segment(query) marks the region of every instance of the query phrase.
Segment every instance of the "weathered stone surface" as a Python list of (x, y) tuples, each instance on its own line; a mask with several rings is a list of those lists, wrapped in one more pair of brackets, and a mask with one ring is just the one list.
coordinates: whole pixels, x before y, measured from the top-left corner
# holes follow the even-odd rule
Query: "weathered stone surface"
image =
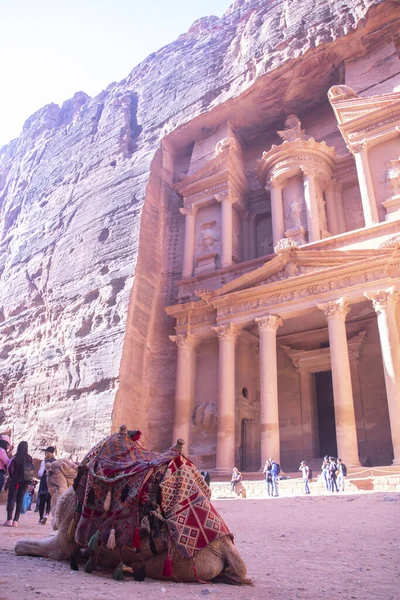
[[(81, 91), (60, 107), (51, 103), (29, 118), (19, 139), (0, 150), (1, 253), (0, 258), (0, 383), (4, 413), (0, 428), (14, 427), (16, 439), (28, 439), (35, 448), (52, 441), (65, 453), (80, 454), (109, 430), (114, 409), (114, 423), (124, 422), (144, 430), (144, 438), (157, 448), (169, 444), (172, 428), (175, 352), (167, 336), (173, 332), (173, 320), (164, 315), (164, 307), (177, 295), (176, 283), (181, 267), (183, 224), (177, 196), (170, 189), (177, 166), (188, 169), (184, 148), (189, 148), (195, 139), (228, 118), (247, 141), (294, 111), (298, 113), (318, 105), (331, 85), (343, 82), (343, 64), (367, 55), (398, 31), (400, 15), (398, 3), (358, 0), (341, 4), (334, 2), (236, 0), (221, 20), (212, 17), (196, 21), (186, 35), (147, 58), (125, 79), (91, 99)], [(354, 72), (354, 78), (363, 87), (363, 72)], [(389, 55), (387, 73), (391, 78), (395, 73)]]

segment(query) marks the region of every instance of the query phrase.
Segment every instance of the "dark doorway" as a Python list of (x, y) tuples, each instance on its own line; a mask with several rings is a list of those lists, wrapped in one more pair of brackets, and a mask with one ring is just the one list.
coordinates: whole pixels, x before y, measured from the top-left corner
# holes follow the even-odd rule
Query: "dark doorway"
[(241, 420), (241, 435), (240, 458), (240, 470), (244, 472), (248, 470), (248, 466), (249, 459), (248, 454), (249, 420), (245, 418)]
[(317, 414), (318, 424), (319, 442), (320, 456), (326, 455), (330, 456), (337, 457), (337, 445), (334, 406), (333, 391), (332, 376), (331, 371), (315, 372), (316, 394)]

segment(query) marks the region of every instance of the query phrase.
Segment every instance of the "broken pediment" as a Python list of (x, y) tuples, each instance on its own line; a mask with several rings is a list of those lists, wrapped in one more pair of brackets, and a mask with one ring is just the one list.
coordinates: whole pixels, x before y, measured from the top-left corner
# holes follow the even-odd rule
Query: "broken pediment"
[(310, 250), (289, 246), (287, 252), (282, 252), (266, 262), (260, 267), (243, 275), (212, 292), (197, 293), (200, 297), (207, 301), (235, 292), (243, 290), (295, 279), (301, 276), (311, 275), (315, 273), (344, 266), (357, 265), (361, 262), (378, 260), (381, 254), (383, 258), (389, 257), (391, 250), (386, 248), (375, 250), (352, 250), (348, 251), (332, 250), (327, 251), (319, 250)]
[(185, 203), (194, 203), (201, 202), (204, 198), (211, 197), (217, 193), (228, 192), (233, 201), (242, 201), (248, 194), (248, 184), (244, 169), (240, 145), (235, 137), (227, 137), (217, 143), (215, 149), (215, 156), (209, 160), (194, 172), (189, 175), (184, 177), (172, 186), (175, 192), (185, 199)]
[(400, 93), (395, 92), (391, 93), (367, 97), (359, 97), (352, 89), (347, 86), (333, 86), (328, 93), (328, 97), (333, 109), (340, 129), (345, 140), (348, 144), (359, 143), (376, 132), (385, 132), (390, 129), (395, 129), (400, 117)]

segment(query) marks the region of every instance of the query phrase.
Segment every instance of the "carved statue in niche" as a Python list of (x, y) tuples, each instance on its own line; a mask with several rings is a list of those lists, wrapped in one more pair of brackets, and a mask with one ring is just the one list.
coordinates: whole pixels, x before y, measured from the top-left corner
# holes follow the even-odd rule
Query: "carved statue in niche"
[(301, 123), (299, 119), (296, 115), (289, 115), (285, 121), (285, 129), (281, 131), (277, 131), (277, 134), (285, 141), (291, 142), (297, 139), (307, 139), (307, 136), (305, 135), (305, 131), (301, 129)]
[(200, 238), (197, 243), (198, 249), (206, 253), (210, 253), (215, 251), (215, 245), (219, 238), (219, 236), (216, 231), (216, 220), (210, 222), (204, 223), (200, 226)]
[(258, 256), (266, 256), (273, 253), (273, 242), (271, 238), (270, 237), (266, 237), (260, 242), (258, 252)]
[(388, 161), (387, 162), (387, 168), (385, 176), (385, 183), (391, 188), (395, 190), (395, 194), (400, 193), (400, 158)]
[(301, 219), (301, 215), (302, 211), (301, 210), (300, 205), (297, 199), (293, 198), (288, 212), (288, 217), (291, 222), (291, 224), (293, 228), (301, 227), (302, 226)]
[(317, 197), (318, 212), (319, 226), (321, 231), (327, 231), (327, 222), (325, 208), (325, 201), (322, 195), (323, 194), (318, 194)]
[(217, 415), (217, 409), (215, 403), (208, 403), (202, 403), (195, 409), (193, 417), (193, 422), (196, 427), (203, 430), (207, 433), (216, 433)]

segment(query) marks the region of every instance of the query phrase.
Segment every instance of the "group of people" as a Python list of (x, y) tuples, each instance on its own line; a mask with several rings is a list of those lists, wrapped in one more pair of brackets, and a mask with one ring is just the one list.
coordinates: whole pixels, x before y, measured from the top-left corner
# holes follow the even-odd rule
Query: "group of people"
[[(4, 489), (8, 491), (6, 508), (7, 516), (4, 526), (11, 527), (18, 527), (20, 517), (23, 509), (24, 497), (27, 501), (26, 505), (30, 508), (35, 487), (35, 468), (33, 460), (28, 451), (28, 444), (25, 440), (20, 442), (14, 455), (10, 439), (7, 435), (1, 435), (0, 440), (0, 493)], [(39, 484), (37, 505), (39, 514), (39, 523), (45, 526), (51, 509), (51, 497), (48, 491), (46, 464), (55, 461), (55, 449), (52, 445), (44, 449), (45, 455), (38, 471)]]
[(345, 487), (345, 478), (347, 475), (347, 468), (340, 458), (336, 460), (336, 458), (325, 456), (322, 463), (321, 470), (322, 476), (324, 480), (327, 491), (334, 492), (344, 491)]
[(267, 490), (268, 496), (275, 497), (279, 497), (278, 486), (278, 479), (280, 472), (280, 465), (271, 458), (269, 458), (265, 463), (263, 471), (266, 480)]

